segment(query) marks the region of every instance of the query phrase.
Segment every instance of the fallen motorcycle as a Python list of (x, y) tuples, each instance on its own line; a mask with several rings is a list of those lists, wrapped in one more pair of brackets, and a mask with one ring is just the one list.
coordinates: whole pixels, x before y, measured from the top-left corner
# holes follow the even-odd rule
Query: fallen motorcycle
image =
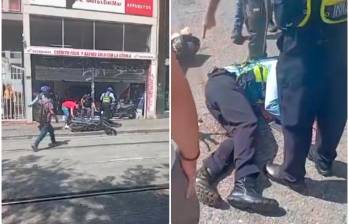
[(84, 118), (78, 117), (73, 119), (72, 119), (69, 125), (71, 131), (74, 132), (80, 132), (99, 131), (104, 130), (107, 135), (117, 135), (117, 131), (114, 129), (121, 126), (121, 124), (112, 121), (107, 119), (98, 117), (90, 118)]

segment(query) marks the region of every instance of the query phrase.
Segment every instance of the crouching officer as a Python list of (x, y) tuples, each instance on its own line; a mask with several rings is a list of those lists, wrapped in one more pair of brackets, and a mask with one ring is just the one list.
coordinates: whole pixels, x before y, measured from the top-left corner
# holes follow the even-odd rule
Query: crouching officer
[(256, 191), (256, 180), (260, 172), (254, 160), (255, 154), (255, 141), (258, 117), (262, 115), (262, 105), (256, 102), (264, 98), (263, 94), (264, 86), (263, 80), (266, 80), (267, 70), (261, 66), (257, 66), (248, 70), (248, 72), (242, 72), (239, 78), (237, 73), (229, 71), (225, 69), (215, 69), (209, 76), (205, 91), (207, 107), (216, 120), (228, 131), (229, 138), (222, 142), (216, 151), (203, 161), (203, 167), (199, 170), (197, 178), (197, 194), (200, 201), (210, 206), (215, 206), (221, 200), (217, 190), (217, 186), (219, 179), (231, 166), (235, 166), (235, 183), (234, 188), (227, 199), (232, 206), (241, 209), (251, 209), (260, 212), (270, 211), (278, 208), (278, 201), (266, 198)]
[(305, 164), (311, 142), (312, 128), (315, 117), (317, 120), (321, 142), (317, 144), (315, 160), (317, 170), (323, 175), (330, 175), (332, 164), (336, 156), (336, 149), (344, 129), (347, 117), (347, 0), (307, 0), (303, 6), (302, 1), (286, 0), (275, 0), (275, 13), (277, 22), (283, 33), (277, 42), (280, 52), (277, 67), (277, 76), (281, 109), (281, 116), (284, 138), (284, 161), (282, 165), (270, 164), (266, 166), (267, 175), (274, 181), (288, 186), (295, 190), (303, 191), (305, 187), (304, 180), (305, 172)]

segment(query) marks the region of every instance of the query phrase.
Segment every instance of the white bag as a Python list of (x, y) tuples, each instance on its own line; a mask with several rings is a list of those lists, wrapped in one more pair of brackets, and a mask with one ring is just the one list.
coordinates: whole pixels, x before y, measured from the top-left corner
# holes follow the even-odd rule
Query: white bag
[(276, 69), (277, 59), (271, 59), (263, 62), (261, 63), (267, 66), (268, 66), (269, 70), (268, 76), (266, 84), (265, 106), (265, 110), (269, 112), (271, 114), (277, 117), (280, 117), (280, 108), (278, 96), (277, 84)]

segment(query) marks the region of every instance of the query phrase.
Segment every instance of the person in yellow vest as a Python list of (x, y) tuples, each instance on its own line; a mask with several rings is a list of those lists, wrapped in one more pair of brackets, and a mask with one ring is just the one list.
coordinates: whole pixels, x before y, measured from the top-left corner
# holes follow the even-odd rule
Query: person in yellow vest
[(112, 87), (108, 87), (106, 92), (101, 95), (100, 99), (102, 103), (102, 105), (103, 117), (107, 119), (111, 119), (112, 117), (112, 113), (111, 108), (112, 104), (116, 101), (113, 91)]
[(272, 180), (287, 186), (297, 191), (304, 192), (306, 188), (304, 177), (306, 173), (305, 164), (312, 138), (312, 126), (316, 117), (321, 141), (311, 153), (311, 157), (315, 162), (315, 166), (320, 174), (326, 176), (331, 175), (332, 164), (336, 156), (336, 149), (344, 129), (347, 117), (347, 0), (309, 0), (305, 1), (287, 0), (275, 0), (274, 9), (277, 23), (282, 32), (277, 44), (280, 51), (277, 67), (277, 77), (281, 111), (281, 122), (283, 127), (284, 141), (284, 162), (280, 165), (271, 163), (267, 165), (265, 170), (268, 177)]

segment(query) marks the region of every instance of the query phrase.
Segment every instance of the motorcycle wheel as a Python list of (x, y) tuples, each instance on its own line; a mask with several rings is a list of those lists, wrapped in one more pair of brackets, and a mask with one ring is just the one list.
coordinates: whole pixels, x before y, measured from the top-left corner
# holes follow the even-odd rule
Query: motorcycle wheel
[(131, 119), (135, 119), (136, 117), (136, 112), (132, 112), (128, 114), (128, 118)]

